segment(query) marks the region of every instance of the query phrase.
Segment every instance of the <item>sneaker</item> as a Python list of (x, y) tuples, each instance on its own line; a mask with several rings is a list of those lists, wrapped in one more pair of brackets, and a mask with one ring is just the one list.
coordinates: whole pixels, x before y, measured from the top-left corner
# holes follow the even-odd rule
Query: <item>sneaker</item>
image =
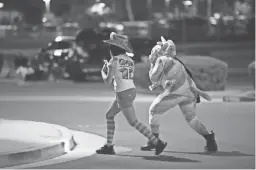
[(218, 147), (215, 139), (215, 134), (212, 130), (211, 132), (212, 133), (204, 136), (204, 137), (206, 140), (206, 144), (205, 149), (204, 147), (205, 152), (216, 152), (218, 151)]
[(154, 149), (155, 149), (156, 146), (149, 141), (148, 142), (146, 145), (142, 146), (141, 145), (141, 150), (144, 151), (150, 151)]
[(167, 145), (167, 143), (160, 140), (158, 140), (158, 142), (156, 146), (155, 147), (155, 155), (157, 155), (161, 154)]
[(109, 146), (105, 144), (104, 146), (97, 150), (96, 151), (97, 154), (105, 154), (114, 155), (115, 153), (113, 146), (114, 145)]

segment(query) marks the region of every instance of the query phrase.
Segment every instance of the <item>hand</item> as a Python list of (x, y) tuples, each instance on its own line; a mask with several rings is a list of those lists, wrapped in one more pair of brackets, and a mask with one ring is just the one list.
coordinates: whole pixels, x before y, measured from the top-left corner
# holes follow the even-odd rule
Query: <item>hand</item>
[(118, 59), (117, 58), (113, 58), (108, 62), (108, 66), (112, 67), (116, 67), (115, 66), (117, 63)]
[(108, 61), (105, 59), (103, 60), (104, 64), (108, 64)]
[(149, 86), (150, 91), (154, 91), (159, 85), (160, 87), (160, 83), (158, 82), (157, 82), (153, 83), (153, 84)]
[(102, 68), (102, 72), (107, 73), (108, 71), (108, 65), (107, 67), (108, 63), (107, 61), (106, 61)]

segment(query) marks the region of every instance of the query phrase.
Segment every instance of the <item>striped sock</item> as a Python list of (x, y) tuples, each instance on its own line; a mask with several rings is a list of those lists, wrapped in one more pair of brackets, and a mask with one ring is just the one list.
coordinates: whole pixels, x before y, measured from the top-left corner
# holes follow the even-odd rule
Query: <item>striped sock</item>
[(157, 134), (159, 134), (159, 127), (161, 126), (157, 125), (150, 125), (152, 133)]
[(114, 135), (115, 129), (115, 123), (114, 119), (107, 119), (107, 144), (108, 146), (112, 145)]
[(133, 122), (132, 126), (133, 124), (133, 128), (134, 127), (142, 134), (149, 139), (150, 142), (156, 145), (158, 141), (158, 140), (148, 128), (140, 122), (136, 120), (137, 121)]

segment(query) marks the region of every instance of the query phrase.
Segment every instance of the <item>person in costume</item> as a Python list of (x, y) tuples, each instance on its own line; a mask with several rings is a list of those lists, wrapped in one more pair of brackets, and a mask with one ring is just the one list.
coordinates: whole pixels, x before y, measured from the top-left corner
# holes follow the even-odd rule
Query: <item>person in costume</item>
[(155, 149), (155, 154), (158, 155), (163, 151), (167, 144), (167, 143), (162, 141), (158, 138), (156, 138), (150, 130), (137, 119), (133, 105), (133, 103), (136, 97), (136, 88), (134, 84), (133, 80), (135, 69), (134, 62), (131, 58), (133, 51), (127, 36), (118, 34), (111, 32), (109, 40), (103, 41), (108, 44), (110, 52), (111, 58), (109, 62), (105, 61), (105, 63), (101, 71), (102, 77), (105, 83), (112, 86), (116, 94), (116, 98), (112, 103), (106, 113), (107, 129), (107, 143), (102, 147), (95, 151), (99, 154), (115, 154), (113, 146), (113, 140), (115, 129), (115, 121), (114, 119), (117, 114), (122, 111), (129, 124), (133, 127), (143, 135), (151, 142)]
[[(204, 98), (209, 101), (211, 101), (211, 97), (203, 91), (199, 90), (193, 80), (189, 71), (181, 61), (176, 58), (176, 47), (173, 41), (171, 40), (166, 41), (162, 36), (161, 38), (161, 42), (158, 42), (156, 46), (153, 48), (149, 57), (149, 61), (151, 64), (151, 68), (149, 72), (149, 76), (152, 83), (151, 90), (153, 90), (157, 87), (161, 85), (164, 90), (155, 100), (151, 105), (149, 109), (149, 122), (151, 130), (156, 137), (159, 137), (160, 124), (159, 120), (162, 115), (171, 109), (178, 105), (179, 105), (180, 109), (189, 125), (193, 129), (206, 140), (206, 145), (204, 149), (209, 152), (216, 152), (218, 149), (217, 144), (215, 140), (215, 135), (213, 131), (209, 132), (201, 121), (197, 118), (196, 113), (196, 104), (200, 102), (200, 96)], [(150, 150), (154, 149), (154, 147), (149, 140), (148, 143), (140, 148), (142, 150)]]

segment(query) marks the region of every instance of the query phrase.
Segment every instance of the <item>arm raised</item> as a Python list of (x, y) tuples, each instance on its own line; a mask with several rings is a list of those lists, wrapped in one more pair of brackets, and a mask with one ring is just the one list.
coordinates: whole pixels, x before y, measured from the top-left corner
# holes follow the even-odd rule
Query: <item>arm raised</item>
[(161, 59), (162, 58), (158, 58), (156, 61), (155, 65), (151, 65), (151, 68), (149, 72), (149, 76), (151, 81), (154, 82), (158, 82), (160, 80), (162, 73), (164, 69), (163, 62)]

